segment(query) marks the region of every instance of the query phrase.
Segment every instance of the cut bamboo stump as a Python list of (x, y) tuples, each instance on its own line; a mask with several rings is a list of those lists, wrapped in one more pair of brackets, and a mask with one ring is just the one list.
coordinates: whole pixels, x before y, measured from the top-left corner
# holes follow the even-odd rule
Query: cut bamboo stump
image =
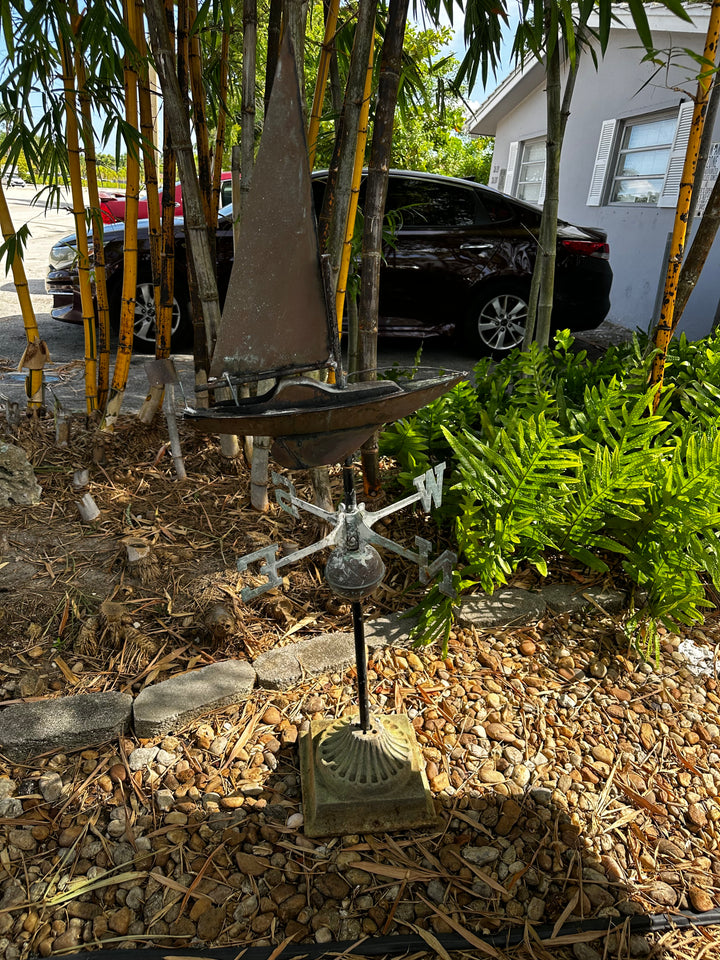
[(94, 521), (100, 514), (99, 508), (90, 494), (86, 493), (80, 502), (76, 502), (76, 506), (80, 514), (82, 521), (88, 523)]

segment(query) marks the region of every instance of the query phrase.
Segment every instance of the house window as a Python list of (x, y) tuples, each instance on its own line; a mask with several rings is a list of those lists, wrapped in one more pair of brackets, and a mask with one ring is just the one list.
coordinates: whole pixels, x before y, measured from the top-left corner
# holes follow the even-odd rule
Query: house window
[(637, 203), (657, 205), (661, 195), (677, 125), (677, 116), (666, 116), (661, 118), (647, 119), (623, 123), (609, 199), (610, 203), (632, 204)]
[(519, 164), (515, 194), (518, 198), (534, 203), (542, 203), (541, 197), (545, 171), (545, 140), (526, 141), (522, 145), (521, 160)]
[(694, 107), (693, 101), (682, 101), (676, 111), (624, 120), (607, 119), (602, 122), (594, 167), (591, 174), (587, 202), (587, 206), (614, 205), (636, 205), (666, 207), (674, 207), (678, 199), (686, 148), (691, 127)]

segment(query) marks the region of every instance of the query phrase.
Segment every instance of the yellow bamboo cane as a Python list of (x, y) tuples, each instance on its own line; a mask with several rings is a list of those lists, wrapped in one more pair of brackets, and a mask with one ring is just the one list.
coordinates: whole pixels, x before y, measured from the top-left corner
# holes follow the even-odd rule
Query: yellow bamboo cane
[[(106, 402), (109, 386), (110, 340), (109, 304), (107, 290), (104, 245), (104, 231), (101, 213), (97, 174), (96, 155), (92, 122), (90, 97), (87, 90), (85, 65), (80, 50), (75, 48), (75, 69), (78, 85), (78, 97), (80, 106), (82, 139), (85, 153), (87, 184), (92, 221), (95, 292), (98, 319), (97, 328), (97, 356), (98, 360), (97, 373), (97, 407), (102, 410)], [(77, 16), (77, 7), (74, 2), (71, 8), (76, 33), (80, 22)]]
[[(42, 393), (43, 377), (42, 362), (47, 356), (47, 348), (41, 339), (30, 294), (22, 256), (17, 245), (11, 264), (13, 279), (21, 310), (27, 342), (27, 346), (21, 361), (21, 366), (27, 366), (32, 362), (31, 353), (35, 354), (40, 367), (36, 368), (29, 366), (26, 387), (29, 409), (39, 409), (42, 405)], [(0, 182), (0, 228), (6, 242), (15, 235), (15, 230), (2, 186)]]
[(340, 335), (342, 332), (342, 322), (352, 250), (352, 247), (366, 145), (367, 145), (369, 112), (372, 86), (374, 43), (370, 46), (370, 52), (358, 129), (358, 133), (353, 172), (352, 188), (336, 294), (336, 313)]
[(75, 81), (72, 55), (66, 40), (61, 38), (60, 47), (66, 115), (66, 132), (69, 168), (78, 257), (78, 275), (85, 340), (85, 388), (87, 413), (91, 415), (97, 408), (97, 347), (95, 323), (95, 314), (91, 283), (88, 242), (81, 170)]
[(340, 0), (331, 0), (321, 53), (319, 61), (308, 133), (309, 155), (310, 170), (314, 167), (320, 123), (332, 52), (336, 31), (340, 4)]
[[(113, 376), (103, 424), (104, 429), (112, 430), (120, 411), (128, 379), (133, 341), (137, 278), (137, 226), (139, 183), (139, 162), (138, 145), (128, 141), (126, 188), (124, 256), (118, 348)], [(137, 129), (138, 117), (138, 93), (137, 74), (131, 61), (130, 53), (125, 53), (124, 80), (126, 119), (129, 126)], [(124, 0), (123, 13), (130, 38), (136, 36), (136, 13), (134, 0)]]
[[(688, 217), (693, 189), (698, 156), (703, 130), (709, 94), (714, 72), (704, 67), (698, 85), (690, 134), (687, 145), (673, 229), (660, 317), (655, 333), (654, 341), (657, 352), (654, 357), (649, 381), (652, 386), (659, 385), (654, 398), (654, 410), (658, 407), (663, 379), (668, 347), (675, 330), (674, 312), (678, 281), (683, 259)], [(720, 35), (720, 0), (713, 0), (703, 55), (706, 60), (715, 63)]]

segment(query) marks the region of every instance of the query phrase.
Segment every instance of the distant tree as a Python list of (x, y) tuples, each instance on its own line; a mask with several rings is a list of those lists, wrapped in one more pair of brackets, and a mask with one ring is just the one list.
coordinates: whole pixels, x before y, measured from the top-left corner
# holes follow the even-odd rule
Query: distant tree
[(454, 79), (460, 63), (446, 48), (453, 37), (450, 27), (421, 30), (407, 26), (404, 44), (404, 72), (401, 80), (400, 97), (393, 135), (392, 165), (397, 168), (418, 170), (474, 179), (484, 183), (488, 181), (493, 145), (493, 138), (469, 138), (463, 131), (470, 111)]

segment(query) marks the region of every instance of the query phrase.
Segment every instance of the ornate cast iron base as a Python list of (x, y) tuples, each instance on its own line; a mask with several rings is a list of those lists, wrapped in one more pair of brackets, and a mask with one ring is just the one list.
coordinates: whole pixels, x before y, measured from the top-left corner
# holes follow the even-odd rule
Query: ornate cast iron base
[(406, 716), (373, 717), (368, 731), (363, 730), (358, 718), (312, 721), (310, 731), (300, 740), (300, 752), (305, 832), (310, 837), (334, 836), (434, 826), (437, 821), (414, 730)]

